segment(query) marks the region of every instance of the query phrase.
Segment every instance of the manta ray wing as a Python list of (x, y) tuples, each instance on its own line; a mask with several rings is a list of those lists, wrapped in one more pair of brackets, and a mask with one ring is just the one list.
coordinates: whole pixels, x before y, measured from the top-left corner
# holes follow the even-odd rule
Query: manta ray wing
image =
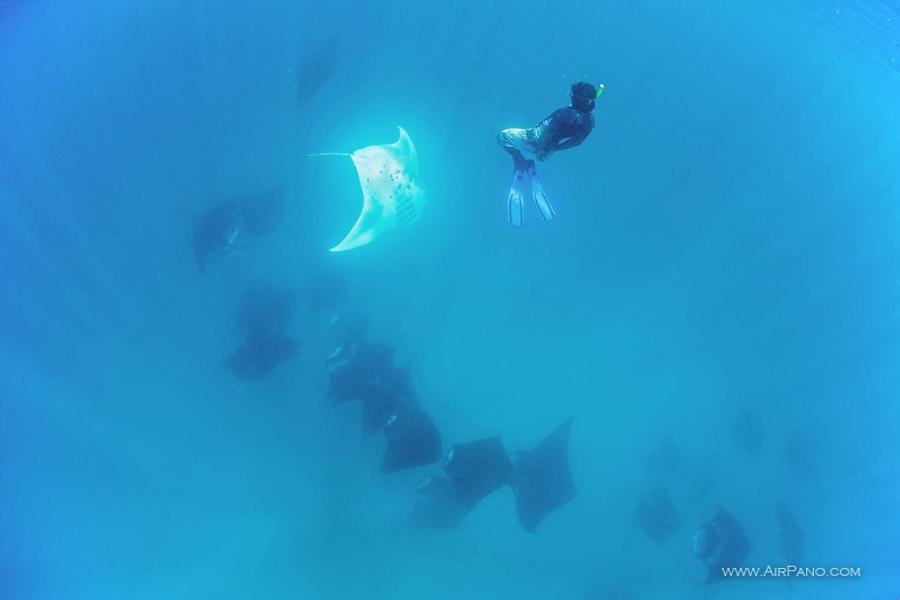
[(575, 496), (575, 489), (569, 465), (567, 448), (571, 423), (571, 418), (548, 436), (535, 448), (518, 453), (510, 483), (515, 494), (520, 524), (529, 532), (535, 533), (538, 525), (546, 516), (566, 503)]
[(369, 146), (359, 149), (348, 155), (352, 160), (357, 172), (363, 196), (363, 205), (359, 217), (349, 232), (340, 243), (329, 250), (332, 252), (343, 252), (369, 244), (385, 232), (409, 226), (420, 216), (424, 201), (422, 192), (417, 184), (418, 168), (417, 153), (410, 137), (403, 128), (398, 127), (399, 133), (397, 141), (391, 144)]

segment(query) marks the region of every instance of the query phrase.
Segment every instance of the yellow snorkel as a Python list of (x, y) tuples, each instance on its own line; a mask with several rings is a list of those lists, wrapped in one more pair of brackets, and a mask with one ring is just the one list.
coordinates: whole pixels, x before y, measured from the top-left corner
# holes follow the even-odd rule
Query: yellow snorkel
[(605, 89), (605, 84), (602, 83), (597, 86), (597, 91), (595, 96), (595, 100), (600, 98), (600, 96), (604, 93)]

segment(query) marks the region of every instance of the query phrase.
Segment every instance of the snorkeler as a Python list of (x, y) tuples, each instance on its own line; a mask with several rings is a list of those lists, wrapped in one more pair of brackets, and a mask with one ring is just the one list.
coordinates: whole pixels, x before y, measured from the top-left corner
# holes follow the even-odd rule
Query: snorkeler
[(555, 213), (536, 174), (534, 160), (525, 158), (525, 152), (541, 161), (548, 159), (554, 152), (577, 146), (583, 142), (593, 129), (594, 121), (591, 112), (595, 105), (595, 101), (603, 92), (606, 87), (602, 84), (597, 88), (590, 83), (579, 82), (572, 85), (570, 93), (571, 103), (569, 107), (560, 108), (531, 129), (510, 128), (502, 130), (498, 135), (498, 142), (512, 156), (514, 163), (514, 177), (508, 196), (508, 220), (515, 226), (522, 226), (524, 219), (524, 203), (530, 182), (530, 193), (545, 221), (553, 220)]

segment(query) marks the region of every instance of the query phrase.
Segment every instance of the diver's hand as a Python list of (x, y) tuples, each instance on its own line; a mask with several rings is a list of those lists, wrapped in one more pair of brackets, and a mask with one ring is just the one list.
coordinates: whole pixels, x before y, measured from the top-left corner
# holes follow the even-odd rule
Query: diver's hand
[(543, 151), (539, 151), (536, 155), (536, 158), (540, 161), (546, 161), (552, 154), (552, 152), (548, 150), (541, 150)]

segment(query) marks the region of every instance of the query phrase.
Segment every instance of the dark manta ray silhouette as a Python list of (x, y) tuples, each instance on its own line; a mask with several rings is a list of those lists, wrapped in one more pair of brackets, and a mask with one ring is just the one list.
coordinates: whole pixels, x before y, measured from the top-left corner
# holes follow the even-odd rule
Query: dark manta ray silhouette
[(648, 538), (657, 543), (662, 543), (681, 525), (681, 517), (665, 488), (659, 487), (654, 487), (644, 491), (639, 495), (632, 514), (632, 518)]
[(195, 223), (193, 233), (193, 253), (199, 269), (204, 273), (212, 257), (225, 254), (246, 238), (257, 238), (273, 231), (281, 217), (283, 210), (283, 189), (274, 188), (266, 191), (217, 204), (204, 213)]
[(418, 405), (418, 400), (408, 368), (398, 368), (393, 365), (393, 349), (384, 345), (350, 342), (341, 345), (327, 360), (330, 375), (327, 399), (334, 403), (357, 401), (363, 404), (362, 435), (369, 435), (383, 428), (391, 416), (407, 404)]
[[(443, 474), (427, 478), (417, 488), (418, 499), (409, 522), (416, 527), (446, 528), (456, 526), (482, 499), (504, 485), (510, 485), (515, 494), (520, 522), (531, 533), (546, 516), (570, 500), (576, 494), (569, 466), (567, 446), (571, 423), (570, 419), (531, 449), (509, 455), (497, 436), (451, 447), (442, 466)], [(442, 453), (441, 435), (430, 416), (421, 407), (408, 369), (394, 366), (392, 347), (367, 342), (367, 319), (356, 317), (337, 314), (332, 320), (332, 330), (338, 345), (326, 359), (329, 381), (326, 398), (333, 403), (360, 402), (363, 408), (363, 435), (381, 430), (386, 445), (380, 469), (383, 474), (429, 464), (440, 460)]]
[(330, 377), (327, 394), (327, 399), (334, 403), (361, 400), (372, 393), (373, 388), (383, 384), (390, 379), (393, 371), (393, 349), (388, 346), (350, 341), (341, 345), (328, 357), (327, 362)]
[(403, 402), (388, 418), (382, 430), (386, 441), (386, 448), (380, 471), (386, 473), (429, 464), (441, 459), (441, 437), (436, 427), (428, 414), (413, 402)]
[(363, 407), (362, 432), (365, 437), (383, 428), (392, 416), (402, 410), (407, 405), (418, 405), (418, 400), (408, 368), (392, 368), (364, 384), (360, 396)]
[(237, 243), (242, 234), (241, 230), (243, 221), (239, 208), (235, 203), (228, 202), (217, 205), (210, 209), (199, 218), (194, 227), (193, 238), (193, 249), (195, 260), (201, 272), (205, 272), (208, 262), (212, 256), (226, 252)]
[(537, 446), (530, 450), (518, 452), (513, 455), (514, 469), (511, 484), (516, 496), (518, 514), (520, 523), (528, 532), (535, 533), (538, 525), (546, 516), (572, 499), (575, 495), (575, 488), (569, 465), (567, 448), (571, 425), (571, 418), (548, 436)]
[(417, 500), (409, 521), (416, 528), (455, 528), (469, 512), (484, 498), (509, 482), (513, 467), (499, 437), (492, 437), (453, 446), (447, 454), (442, 466), (445, 476), (439, 475), (426, 478), (417, 487)]
[(510, 485), (515, 495), (520, 525), (533, 534), (542, 520), (574, 497), (575, 490), (568, 463), (567, 446), (571, 423), (570, 419), (532, 449), (508, 454), (497, 436), (454, 446), (448, 454), (442, 466), (445, 475), (428, 477), (417, 486), (417, 500), (409, 521), (414, 527), (451, 528), (457, 526), (468, 513), (484, 498), (504, 485)]
[(437, 462), (441, 456), (441, 437), (430, 417), (420, 406), (407, 369), (396, 368), (393, 364), (393, 349), (388, 346), (364, 342), (364, 330), (351, 329), (340, 333), (344, 341), (331, 353), (326, 362), (330, 376), (326, 398), (333, 403), (357, 401), (363, 405), (362, 431), (365, 436), (381, 429), (386, 442), (385, 453), (380, 470), (386, 473)]
[(238, 329), (249, 335), (270, 334), (284, 333), (289, 327), (296, 307), (298, 303), (297, 294), (292, 290), (269, 283), (257, 283), (250, 287), (243, 296), (237, 318), (237, 325)]
[(723, 567), (734, 567), (741, 566), (747, 558), (750, 546), (742, 527), (734, 518), (719, 507), (714, 517), (702, 525), (695, 533), (693, 539), (693, 547), (694, 553), (707, 567), (707, 578), (704, 583), (712, 583), (720, 581), (724, 578), (722, 571)]
[(257, 380), (269, 373), (275, 366), (299, 353), (299, 346), (294, 340), (278, 334), (252, 334), (247, 336), (241, 345), (224, 363), (240, 381)]

